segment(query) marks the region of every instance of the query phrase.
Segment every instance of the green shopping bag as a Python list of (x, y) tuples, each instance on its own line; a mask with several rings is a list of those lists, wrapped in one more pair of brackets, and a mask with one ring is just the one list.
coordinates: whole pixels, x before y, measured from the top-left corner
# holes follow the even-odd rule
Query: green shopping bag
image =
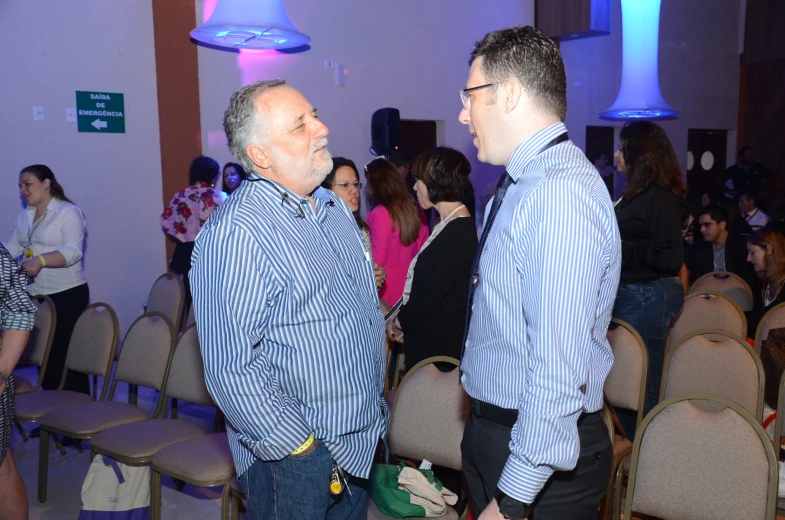
[[(405, 465), (402, 461), (398, 466), (393, 465), (377, 464), (373, 465), (370, 477), (369, 489), (371, 498), (379, 510), (386, 515), (396, 518), (419, 517), (426, 517), (426, 509), (420, 505), (411, 503), (411, 494), (398, 488), (398, 477)], [(428, 482), (434, 485), (438, 491), (442, 489), (442, 483), (434, 477), (432, 470), (417, 470), (427, 478)]]

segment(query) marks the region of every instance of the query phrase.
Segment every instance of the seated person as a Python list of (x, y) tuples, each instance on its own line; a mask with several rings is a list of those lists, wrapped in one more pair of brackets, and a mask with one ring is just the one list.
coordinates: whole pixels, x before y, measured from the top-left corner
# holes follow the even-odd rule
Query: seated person
[(736, 274), (744, 279), (754, 291), (757, 281), (752, 266), (747, 260), (746, 239), (740, 235), (729, 230), (729, 216), (727, 211), (724, 207), (716, 205), (709, 205), (701, 210), (698, 220), (699, 228), (703, 241), (696, 241), (689, 249), (687, 256), (687, 263), (690, 273), (690, 285), (705, 274), (716, 271), (726, 271)]
[(748, 336), (754, 337), (761, 319), (769, 311), (776, 306), (785, 302), (785, 292), (783, 288), (785, 284), (785, 236), (772, 226), (754, 232), (747, 240), (748, 260), (753, 266), (760, 283), (752, 287), (758, 298), (756, 304), (752, 311), (746, 313), (748, 324)]
[(740, 196), (738, 204), (741, 213), (741, 217), (745, 220), (752, 230), (752, 231), (756, 231), (766, 226), (770, 221), (769, 217), (760, 210), (756, 205), (756, 196), (751, 193), (745, 193)]

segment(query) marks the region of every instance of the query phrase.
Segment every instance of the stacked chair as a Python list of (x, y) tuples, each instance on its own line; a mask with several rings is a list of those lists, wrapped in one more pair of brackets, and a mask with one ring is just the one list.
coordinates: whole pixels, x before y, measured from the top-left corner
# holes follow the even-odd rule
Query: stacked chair
[(723, 294), (739, 304), (740, 308), (744, 311), (748, 311), (752, 310), (753, 302), (753, 293), (746, 281), (739, 276), (733, 273), (725, 271), (718, 271), (705, 274), (696, 280), (689, 289), (689, 294), (698, 293), (706, 293)]

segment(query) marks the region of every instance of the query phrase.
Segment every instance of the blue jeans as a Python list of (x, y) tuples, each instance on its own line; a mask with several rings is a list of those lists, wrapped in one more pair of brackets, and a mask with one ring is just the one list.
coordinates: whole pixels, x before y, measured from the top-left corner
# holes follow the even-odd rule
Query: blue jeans
[[(685, 298), (684, 288), (679, 278), (671, 277), (652, 281), (620, 284), (612, 315), (631, 324), (640, 334), (645, 342), (649, 356), (648, 375), (644, 409), (644, 413), (648, 413), (658, 403), (663, 369), (666, 339), (670, 323), (681, 307)], [(621, 422), (630, 438), (634, 435), (636, 414), (618, 413)]]
[(279, 461), (266, 461), (256, 460), (244, 475), (239, 478), (248, 500), (249, 518), (257, 520), (365, 520), (367, 516), (368, 480), (347, 476), (349, 480), (348, 485), (352, 495), (346, 489), (336, 497), (329, 492), (330, 476), (332, 469), (332, 460), (329, 450), (317, 440), (315, 449), (301, 456), (289, 456)]

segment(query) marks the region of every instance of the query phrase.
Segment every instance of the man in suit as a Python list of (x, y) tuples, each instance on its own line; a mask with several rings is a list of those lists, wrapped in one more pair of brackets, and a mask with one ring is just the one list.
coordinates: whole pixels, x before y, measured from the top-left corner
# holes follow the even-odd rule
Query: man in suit
[(729, 215), (726, 208), (718, 205), (710, 205), (702, 209), (698, 220), (700, 232), (704, 240), (698, 241), (690, 247), (687, 259), (691, 284), (703, 275), (716, 271), (726, 271), (739, 275), (753, 288), (755, 281), (755, 276), (751, 264), (746, 261), (747, 255), (746, 241), (744, 237), (729, 230)]

